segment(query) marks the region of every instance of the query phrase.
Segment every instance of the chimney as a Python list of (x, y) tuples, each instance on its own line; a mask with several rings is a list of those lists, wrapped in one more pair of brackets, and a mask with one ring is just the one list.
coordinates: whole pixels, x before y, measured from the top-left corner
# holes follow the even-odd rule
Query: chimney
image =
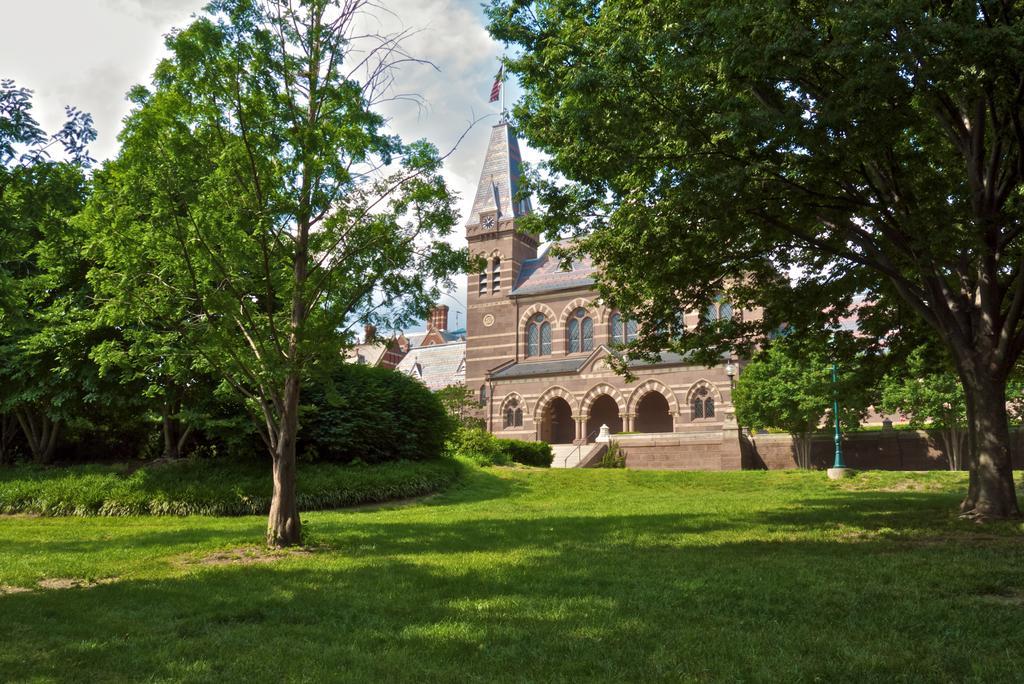
[(364, 343), (369, 344), (373, 343), (376, 339), (376, 329), (374, 325), (370, 324), (366, 324), (364, 328)]
[(429, 321), (429, 326), (441, 332), (446, 332), (448, 327), (448, 319), (449, 307), (446, 305), (440, 304), (431, 311)]

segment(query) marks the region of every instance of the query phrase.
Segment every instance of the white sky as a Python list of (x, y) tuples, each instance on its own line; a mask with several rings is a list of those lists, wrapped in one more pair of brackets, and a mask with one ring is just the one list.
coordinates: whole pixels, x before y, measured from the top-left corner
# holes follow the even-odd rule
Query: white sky
[[(121, 121), (130, 109), (124, 95), (133, 84), (147, 83), (158, 60), (164, 55), (163, 36), (172, 28), (188, 25), (191, 15), (206, 3), (202, 0), (0, 0), (5, 35), (0, 43), (0, 78), (13, 78), (18, 85), (34, 89), (34, 115), (46, 131), (53, 132), (63, 123), (63, 107), (70, 104), (93, 115), (99, 136), (89, 151), (100, 161), (116, 155)], [(412, 66), (401, 74), (398, 90), (416, 92), (426, 100), (423, 108), (397, 102), (385, 111), (395, 131), (405, 140), (427, 138), (443, 152), (451, 148), (472, 121), (484, 115), (492, 116), (476, 125), (446, 163), (445, 178), (461, 197), (460, 208), (464, 220), (470, 208), (491, 126), (495, 123), (499, 107), (486, 102), (502, 48), (487, 33), (479, 0), (382, 0), (396, 17), (384, 17), (385, 27), (391, 30), (399, 20), (404, 26), (421, 29), (406, 45), (414, 56), (432, 61), (438, 67)], [(442, 300), (452, 308), (450, 325), (465, 324), (465, 277), (458, 277), (456, 290)], [(524, 161), (536, 162), (540, 156), (521, 143)], [(515, 84), (509, 82), (508, 103), (519, 94)], [(455, 244), (465, 246), (461, 229)]]

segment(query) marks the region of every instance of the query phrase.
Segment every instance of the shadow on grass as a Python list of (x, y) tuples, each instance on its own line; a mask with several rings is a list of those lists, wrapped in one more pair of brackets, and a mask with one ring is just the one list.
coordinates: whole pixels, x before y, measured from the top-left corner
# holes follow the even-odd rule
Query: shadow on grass
[[(987, 595), (1010, 595), (1021, 584), (1024, 555), (1020, 548), (997, 545), (967, 548), (950, 540), (921, 548), (875, 538), (843, 543), (820, 533), (835, 524), (910, 531), (922, 528), (920, 516), (944, 509), (948, 497), (929, 493), (877, 494), (860, 492), (822, 496), (787, 510), (726, 519), (710, 514), (563, 515), (501, 519), (373, 521), (349, 516), (317, 523), (317, 532), (330, 539), (333, 550), (266, 566), (200, 568), (185, 576), (156, 581), (130, 581), (89, 589), (18, 594), (0, 598), (8, 640), (0, 655), (0, 671), (12, 678), (90, 679), (423, 681), (824, 680), (881, 679), (1009, 681), (1018, 677), (1024, 662), (1019, 646), (1019, 605), (983, 601)], [(138, 534), (139, 544), (168, 542), (164, 534)], [(804, 531), (804, 537), (773, 538), (777, 530)]]

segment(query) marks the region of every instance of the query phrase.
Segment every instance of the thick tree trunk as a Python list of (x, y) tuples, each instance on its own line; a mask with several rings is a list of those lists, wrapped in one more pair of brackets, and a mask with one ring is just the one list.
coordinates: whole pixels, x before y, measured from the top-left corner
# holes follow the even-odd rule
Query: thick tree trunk
[(273, 495), (268, 522), (267, 542), (270, 547), (281, 547), (294, 546), (301, 543), (301, 526), (297, 508), (296, 467), (296, 441), (298, 429), (298, 418), (300, 379), (298, 373), (291, 373), (286, 380), (284, 406), (276, 447), (273, 451)]
[(962, 374), (965, 393), (968, 405), (968, 453), (970, 477), (968, 493), (961, 505), (961, 512), (965, 515), (981, 519), (1015, 517), (1020, 515), (1013, 479), (1008, 421), (1005, 394), (1005, 381), (981, 377), (980, 374)]

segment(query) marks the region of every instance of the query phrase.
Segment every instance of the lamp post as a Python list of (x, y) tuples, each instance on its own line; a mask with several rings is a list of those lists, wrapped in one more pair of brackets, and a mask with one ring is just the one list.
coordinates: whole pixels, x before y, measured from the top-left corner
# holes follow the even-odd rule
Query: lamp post
[(730, 362), (726, 365), (725, 370), (730, 381), (730, 391), (734, 390), (734, 379), (736, 371), (736, 368), (732, 362)]
[(846, 467), (843, 461), (842, 450), (837, 386), (838, 380), (838, 370), (837, 363), (833, 362), (831, 370), (831, 376), (833, 396), (834, 438), (835, 449), (833, 466), (827, 470), (827, 475), (829, 479), (838, 479), (852, 475), (854, 471)]

